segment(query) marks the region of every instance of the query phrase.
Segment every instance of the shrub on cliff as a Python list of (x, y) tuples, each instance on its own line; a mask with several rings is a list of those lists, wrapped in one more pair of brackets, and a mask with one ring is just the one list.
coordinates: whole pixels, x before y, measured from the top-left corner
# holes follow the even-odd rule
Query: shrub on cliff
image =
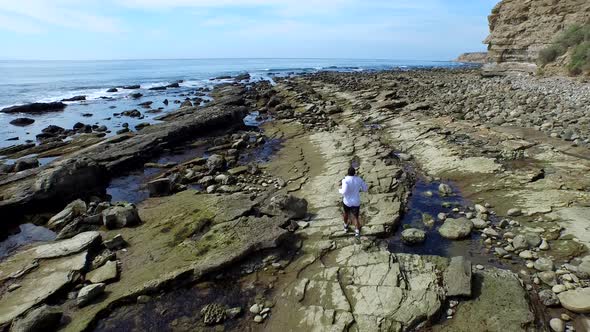
[(571, 74), (577, 75), (590, 70), (590, 23), (585, 25), (573, 25), (558, 35), (550, 46), (540, 51), (539, 56), (539, 63), (543, 66), (555, 61), (559, 57), (565, 54), (570, 50), (572, 50), (570, 60), (567, 66), (567, 68)]

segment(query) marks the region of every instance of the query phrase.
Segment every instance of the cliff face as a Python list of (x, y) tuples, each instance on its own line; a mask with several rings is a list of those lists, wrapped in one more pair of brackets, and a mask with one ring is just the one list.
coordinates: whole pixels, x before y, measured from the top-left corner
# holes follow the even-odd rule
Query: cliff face
[(465, 53), (461, 54), (458, 58), (454, 60), (455, 62), (470, 63), (477, 63), (482, 64), (486, 62), (487, 60), (487, 52), (472, 52), (468, 53)]
[(551, 44), (556, 35), (566, 28), (574, 24), (584, 24), (590, 20), (590, 0), (503, 0), (495, 6), (489, 18), (490, 34), (483, 43), (488, 43), (488, 62), (492, 62), (485, 69), (498, 72), (509, 71), (535, 72), (536, 68), (535, 62), (537, 61), (539, 51)]

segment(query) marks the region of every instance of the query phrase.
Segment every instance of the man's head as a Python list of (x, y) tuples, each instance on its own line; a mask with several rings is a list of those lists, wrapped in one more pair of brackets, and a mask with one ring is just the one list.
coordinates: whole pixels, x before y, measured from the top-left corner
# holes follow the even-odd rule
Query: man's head
[(354, 167), (350, 166), (352, 167), (349, 167), (348, 171), (347, 175), (348, 173), (348, 176), (355, 176), (356, 172)]

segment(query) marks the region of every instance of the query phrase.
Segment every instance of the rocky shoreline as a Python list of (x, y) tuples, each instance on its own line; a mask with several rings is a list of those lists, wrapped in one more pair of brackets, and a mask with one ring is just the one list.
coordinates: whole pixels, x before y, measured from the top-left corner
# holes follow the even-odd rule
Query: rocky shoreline
[[(443, 331), (480, 331), (583, 330), (589, 327), (590, 256), (585, 256), (590, 242), (586, 216), (590, 214), (590, 159), (587, 85), (578, 82), (524, 77), (483, 78), (475, 69), (344, 73), (326, 72), (275, 79), (277, 84), (240, 82), (218, 86), (211, 94), (214, 100), (202, 106), (184, 107), (161, 118), (164, 123), (108, 138), (81, 136), (65, 145), (55, 144), (42, 152), (58, 158), (45, 165), (24, 165), (0, 175), (0, 213), (16, 220), (33, 220), (57, 232), (57, 241), (26, 245), (0, 263), (0, 325), (17, 332), (32, 326), (75, 331), (120, 329), (124, 326), (166, 330), (215, 330), (215, 326), (243, 330), (275, 330), (404, 331), (420, 329)], [(349, 165), (354, 164), (372, 189), (363, 198), (363, 238), (358, 242), (341, 230), (337, 188), (339, 179)], [(411, 254), (387, 251), (388, 243), (397, 231), (406, 244), (418, 247), (429, 244), (423, 240), (437, 233), (448, 247), (467, 241), (480, 248), (490, 264), (471, 263), (470, 252), (445, 257)], [(417, 173), (437, 186), (441, 212), (408, 225), (403, 221)], [(136, 204), (111, 202), (105, 191), (111, 180), (135, 168), (151, 174), (143, 185), (151, 197)], [(190, 287), (189, 293), (209, 299), (190, 306), (196, 312), (185, 312), (168, 295), (181, 287)], [(143, 312), (159, 313), (162, 322), (137, 322), (132, 317)], [(185, 153), (179, 162), (161, 163), (162, 154)], [(244, 126), (245, 115), (256, 118), (259, 127)], [(217, 290), (223, 283), (233, 284), (231, 293)], [(464, 203), (449, 203), (460, 194)], [(280, 149), (274, 150), (269, 142), (280, 142)], [(498, 269), (493, 262), (500, 262), (509, 269)], [(199, 146), (199, 154), (186, 153)], [(8, 152), (16, 156), (21, 152), (14, 148)], [(418, 193), (429, 199), (433, 192)]]

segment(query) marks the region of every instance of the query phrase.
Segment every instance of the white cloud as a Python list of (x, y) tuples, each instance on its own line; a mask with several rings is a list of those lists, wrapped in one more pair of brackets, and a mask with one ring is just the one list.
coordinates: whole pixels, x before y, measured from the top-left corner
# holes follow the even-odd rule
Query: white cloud
[(50, 1), (38, 0), (18, 0), (16, 1), (5, 1), (0, 4), (0, 14), (9, 15), (13, 17), (13, 21), (19, 22), (23, 24), (28, 21), (50, 25), (96, 32), (106, 32), (111, 33), (120, 32), (121, 29), (117, 21), (111, 18), (92, 13), (93, 1), (86, 1), (80, 6), (81, 2), (69, 0), (54, 0)]
[(40, 33), (44, 30), (40, 28), (40, 27), (33, 23), (28, 20), (16, 17), (5, 15), (0, 14), (0, 30), (6, 30), (19, 33), (31, 34), (35, 34)]

